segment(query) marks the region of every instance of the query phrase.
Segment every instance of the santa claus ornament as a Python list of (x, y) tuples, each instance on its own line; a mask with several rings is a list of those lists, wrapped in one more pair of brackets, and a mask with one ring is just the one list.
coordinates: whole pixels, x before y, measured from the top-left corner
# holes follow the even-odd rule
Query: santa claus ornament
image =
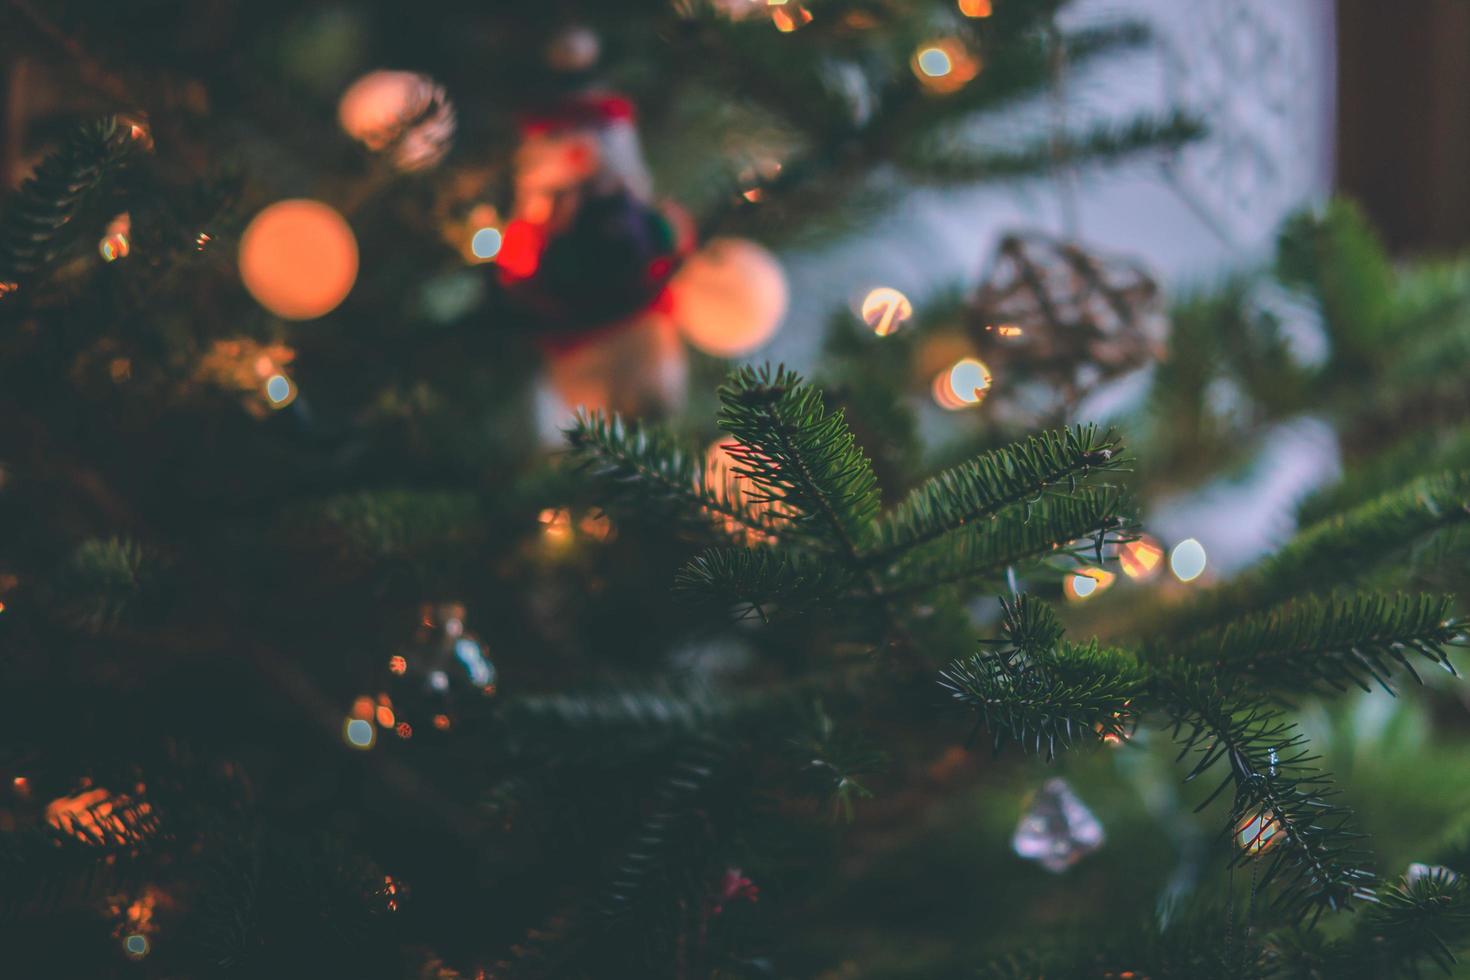
[(616, 94), (583, 92), (522, 118), (522, 141), (515, 158), (513, 208), (496, 256), (497, 275), (509, 298), (538, 321), (540, 343), (548, 364), (550, 430), (578, 406), (634, 414), (656, 413), (678, 407), (684, 396), (686, 356), (666, 312), (665, 287), (694, 238), (689, 223), (676, 209), (656, 202), (638, 139), (632, 102)]

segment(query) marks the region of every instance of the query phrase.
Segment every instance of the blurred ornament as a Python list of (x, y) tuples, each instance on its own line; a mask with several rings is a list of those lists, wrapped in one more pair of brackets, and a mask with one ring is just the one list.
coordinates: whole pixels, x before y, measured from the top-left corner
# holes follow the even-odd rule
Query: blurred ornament
[(670, 285), (673, 315), (688, 342), (705, 353), (726, 358), (743, 356), (763, 346), (776, 332), (787, 309), (789, 297), (785, 273), (775, 256), (758, 244), (742, 239), (714, 238), (687, 260)]
[(1254, 856), (1274, 846), (1284, 837), (1282, 825), (1274, 814), (1264, 809), (1259, 812), (1242, 818), (1236, 826), (1235, 835), (1238, 846), (1248, 854)]
[(1060, 873), (1101, 847), (1105, 837), (1102, 825), (1062, 778), (1052, 778), (1047, 781), (1030, 801), (1013, 835), (1012, 846), (1017, 856), (1036, 861), (1049, 871)]
[(934, 94), (950, 94), (961, 89), (978, 75), (982, 66), (980, 59), (969, 50), (959, 38), (941, 38), (922, 45), (916, 49), (911, 59), (911, 69), (925, 91)]
[(584, 72), (595, 66), (601, 54), (601, 41), (595, 31), (583, 25), (573, 25), (558, 32), (548, 44), (545, 53), (546, 63), (554, 70), (566, 73)]
[(1004, 236), (969, 310), (970, 334), (986, 363), (1005, 374), (1010, 385), (1035, 380), (1051, 388), (1052, 412), (1064, 412), (1100, 383), (1146, 365), (1164, 356), (1168, 325), (1159, 287), (1143, 268), (1132, 261), (1096, 255), (1072, 243), (1031, 232)]
[(659, 310), (651, 310), (618, 320), (598, 330), (544, 336), (540, 345), (546, 360), (547, 407), (551, 416), (542, 427), (555, 432), (555, 443), (562, 444), (560, 428), (578, 408), (647, 417), (681, 409), (687, 393), (688, 354), (669, 315)]
[(374, 71), (358, 79), (342, 95), (337, 110), (342, 130), (372, 151), (387, 153), (399, 170), (408, 172), (426, 169), (439, 163), (450, 149), (457, 125), (456, 113), (442, 86), (426, 76), (408, 71)]
[(944, 409), (952, 411), (976, 406), (982, 402), (988, 394), (992, 381), (991, 369), (983, 362), (974, 358), (963, 358), (936, 376), (932, 386), (932, 394), (937, 404)]
[(957, 0), (959, 12), (967, 18), (985, 18), (991, 16), (993, 12), (992, 0)]
[(1118, 547), (1118, 557), (1121, 570), (1129, 578), (1137, 580), (1148, 580), (1154, 576), (1162, 569), (1164, 550), (1156, 540), (1147, 535), (1142, 535), (1134, 540), (1125, 542)]
[(324, 203), (304, 199), (290, 199), (271, 204), (253, 218), (240, 239), (239, 268), (246, 289), (264, 308), (286, 319), (299, 320), (318, 318), (336, 308), (350, 292), (358, 273), (358, 251), (355, 235), (339, 213)]
[(1100, 568), (1081, 568), (1065, 576), (1063, 583), (1063, 591), (1068, 599), (1074, 601), (1083, 601), (1109, 589), (1116, 579), (1112, 573)]
[(878, 337), (886, 337), (898, 331), (911, 317), (913, 313), (912, 304), (903, 292), (890, 287), (878, 287), (868, 292), (862, 302), (860, 311), (863, 320)]
[(599, 327), (650, 307), (659, 298), (681, 255), (692, 245), (692, 225), (675, 209), (656, 207), (635, 124), (634, 107), (628, 98), (585, 92), (521, 120), (522, 142), (515, 156), (513, 211), (504, 227), (496, 262), (499, 278), (511, 296), (554, 329), (566, 331)]
[(98, 249), (103, 260), (109, 263), (128, 256), (130, 252), (131, 221), (129, 212), (123, 212), (110, 221), (99, 244)]
[(1205, 570), (1207, 559), (1205, 549), (1197, 539), (1189, 538), (1176, 545), (1170, 555), (1169, 561), (1170, 569), (1178, 580), (1186, 583), (1197, 579)]

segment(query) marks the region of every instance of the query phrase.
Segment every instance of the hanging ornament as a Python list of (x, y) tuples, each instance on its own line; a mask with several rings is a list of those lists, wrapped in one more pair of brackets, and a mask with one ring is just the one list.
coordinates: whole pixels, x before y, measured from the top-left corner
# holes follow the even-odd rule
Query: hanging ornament
[(303, 199), (282, 200), (266, 207), (251, 220), (239, 242), (239, 270), (245, 287), (261, 306), (287, 320), (317, 319), (335, 309), (349, 294), (358, 273), (358, 251), (355, 236), (339, 212), (321, 202)]
[(671, 319), (663, 309), (650, 309), (591, 331), (547, 335), (539, 343), (547, 362), (538, 410), (540, 431), (549, 447), (564, 445), (563, 428), (576, 409), (609, 411), (632, 417), (648, 417), (681, 410), (687, 394), (688, 354)]
[(764, 345), (777, 331), (788, 307), (789, 294), (785, 273), (775, 256), (758, 244), (742, 239), (714, 238), (687, 260), (670, 285), (673, 315), (689, 344), (705, 353), (726, 358), (744, 356)]
[(456, 113), (442, 86), (422, 74), (404, 71), (374, 71), (358, 79), (342, 95), (338, 108), (339, 123), (345, 132), (370, 150), (387, 155), (399, 170), (409, 172), (430, 168), (441, 161), (450, 149), (457, 125)]
[(1040, 412), (1064, 413), (1100, 383), (1162, 358), (1168, 326), (1159, 287), (1143, 268), (1132, 261), (1096, 255), (1072, 243), (1031, 232), (1004, 236), (969, 310), (970, 333), (984, 361), (1007, 378), (1008, 385), (1035, 382), (1050, 390)]
[(538, 409), (541, 431), (548, 443), (560, 444), (560, 431), (576, 408), (634, 415), (658, 415), (682, 406), (687, 386), (687, 356), (670, 319), (666, 286), (682, 256), (693, 246), (692, 222), (676, 206), (654, 204), (651, 181), (641, 152), (632, 102), (616, 94), (580, 93), (522, 120), (522, 143), (515, 157), (513, 210), (495, 240), (483, 244), (496, 247), (492, 261), (507, 295), (544, 326), (538, 338), (548, 366)]
[(575, 96), (522, 120), (522, 141), (514, 160), (514, 204), (496, 260), (500, 280), (511, 296), (554, 329), (574, 332), (604, 325), (649, 307), (657, 299), (693, 237), (678, 215), (653, 205), (651, 180), (641, 153), (632, 102), (622, 96), (586, 93)]
[(1047, 781), (1030, 801), (1013, 835), (1012, 846), (1017, 856), (1035, 861), (1054, 873), (1061, 873), (1101, 846), (1104, 840), (1103, 826), (1062, 778), (1052, 778)]

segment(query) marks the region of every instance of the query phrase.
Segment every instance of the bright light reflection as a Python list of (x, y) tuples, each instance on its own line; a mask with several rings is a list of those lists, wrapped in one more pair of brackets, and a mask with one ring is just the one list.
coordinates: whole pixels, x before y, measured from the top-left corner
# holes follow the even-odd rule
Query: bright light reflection
[(492, 259), (499, 254), (503, 241), (502, 233), (498, 229), (490, 227), (477, 229), (471, 240), (471, 249), (474, 256), (479, 259), (486, 260)]
[(884, 337), (893, 334), (912, 316), (913, 310), (910, 300), (899, 290), (889, 287), (879, 287), (870, 291), (862, 301), (861, 310), (862, 319), (871, 327), (877, 336)]
[(1083, 568), (1066, 576), (1063, 582), (1064, 594), (1073, 601), (1082, 601), (1109, 588), (1114, 583), (1115, 575), (1101, 568)]
[(1164, 552), (1158, 542), (1150, 537), (1144, 536), (1136, 540), (1124, 543), (1119, 549), (1119, 561), (1121, 569), (1130, 579), (1146, 580), (1154, 576), (1161, 568)]
[(1170, 569), (1180, 582), (1189, 582), (1195, 580), (1204, 572), (1207, 560), (1205, 550), (1197, 539), (1189, 538), (1176, 545), (1169, 558)]
[(355, 748), (366, 750), (372, 747), (376, 738), (376, 733), (372, 724), (368, 721), (358, 718), (349, 718), (344, 725), (344, 737), (347, 743)]

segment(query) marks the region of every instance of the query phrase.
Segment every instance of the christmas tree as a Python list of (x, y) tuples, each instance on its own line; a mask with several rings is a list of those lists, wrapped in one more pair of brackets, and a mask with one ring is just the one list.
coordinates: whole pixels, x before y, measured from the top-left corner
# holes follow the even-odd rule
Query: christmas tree
[[(1470, 443), (1463, 372), (1470, 343), (1470, 259), (1392, 260), (1352, 203), (1303, 208), (1279, 229), (1274, 255), (1208, 287), (1168, 297), (1141, 264), (1033, 228), (1000, 235), (979, 279), (919, 297), (870, 283), (825, 323), (783, 323), (797, 281), (782, 250), (859, 236), (909, 188), (1072, 177), (1119, 160), (1166, 158), (1209, 133), (1212, 119), (1174, 110), (1066, 119), (1066, 73), (1154, 43), (1140, 22), (1075, 20), (1054, 0), (644, 0), (614, 4), (41, 4), (12, 0), (0, 15), (5, 87), (0, 224), (0, 366), (10, 406), (0, 442), (0, 666), (7, 723), (0, 749), (0, 923), (7, 977), (1380, 977), (1454, 972), (1470, 934), (1465, 698), (1456, 674), (1470, 569)], [(1167, 516), (1203, 499), (1244, 500), (1246, 483), (1304, 453), (1300, 431), (1342, 451), (1265, 549), (1229, 566)], [(825, 333), (820, 356), (799, 371), (758, 359), (778, 329)], [(1007, 116), (1028, 100), (1052, 108), (1040, 130)], [(1096, 396), (1132, 383), (1138, 396), (1107, 410)]]

